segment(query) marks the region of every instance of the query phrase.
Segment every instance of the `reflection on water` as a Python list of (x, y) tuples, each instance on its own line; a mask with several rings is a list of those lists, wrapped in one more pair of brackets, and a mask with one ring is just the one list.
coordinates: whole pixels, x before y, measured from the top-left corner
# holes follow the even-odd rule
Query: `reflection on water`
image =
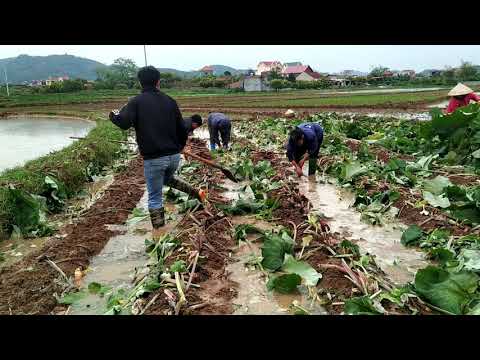
[(74, 140), (68, 137), (83, 137), (95, 126), (94, 122), (78, 119), (68, 119), (48, 117), (43, 117), (23, 116), (21, 117), (12, 117), (4, 119), (0, 119), (0, 171), (20, 165), (29, 160), (34, 159), (47, 154), (52, 151), (59, 150), (72, 143)]

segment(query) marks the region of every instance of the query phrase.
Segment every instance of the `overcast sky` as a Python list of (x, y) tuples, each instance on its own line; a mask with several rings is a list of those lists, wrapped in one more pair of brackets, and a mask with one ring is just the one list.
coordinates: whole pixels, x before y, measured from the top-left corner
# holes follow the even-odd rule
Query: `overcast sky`
[[(480, 64), (480, 46), (447, 46), (429, 45), (404, 46), (394, 45), (390, 46), (356, 45), (251, 45), (147, 45), (147, 63), (156, 67), (175, 68), (181, 70), (196, 70), (205, 65), (216, 64), (226, 65), (239, 69), (255, 68), (259, 61), (278, 60), (282, 62), (300, 61), (304, 64), (310, 65), (316, 70), (322, 72), (333, 72), (349, 69), (364, 71), (370, 71), (373, 66), (382, 65), (396, 70), (411, 69), (418, 71), (430, 68), (443, 68), (447, 65), (454, 66), (459, 65), (461, 60), (469, 61), (475, 64)], [(20, 46), (0, 45), (0, 58), (14, 57), (22, 54), (35, 55), (68, 54), (96, 60), (109, 65), (118, 57), (125, 57), (133, 59), (139, 66), (144, 65), (143, 45), (24, 45)]]

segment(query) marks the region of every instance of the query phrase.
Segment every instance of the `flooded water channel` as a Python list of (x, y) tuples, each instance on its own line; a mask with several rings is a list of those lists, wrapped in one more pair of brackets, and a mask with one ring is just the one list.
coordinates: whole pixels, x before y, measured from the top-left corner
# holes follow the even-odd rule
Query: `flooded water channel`
[(34, 159), (47, 154), (52, 151), (59, 150), (71, 144), (74, 140), (68, 137), (83, 137), (95, 126), (95, 122), (79, 119), (55, 117), (24, 115), (26, 116), (10, 117), (0, 120), (0, 172), (6, 169), (21, 165), (27, 161)]
[(353, 194), (332, 184), (316, 182), (316, 179), (304, 177), (300, 185), (300, 190), (309, 200), (313, 206), (313, 210), (319, 211), (330, 219), (329, 223), (332, 232), (338, 232), (348, 239), (357, 241), (362, 253), (369, 253), (376, 256), (375, 260), (391, 281), (398, 285), (402, 285), (412, 280), (417, 270), (425, 267), (429, 264), (423, 257), (422, 252), (403, 246), (400, 241), (403, 230), (405, 226), (394, 222), (379, 226), (367, 224), (361, 220), (361, 214), (352, 207), (354, 200)]

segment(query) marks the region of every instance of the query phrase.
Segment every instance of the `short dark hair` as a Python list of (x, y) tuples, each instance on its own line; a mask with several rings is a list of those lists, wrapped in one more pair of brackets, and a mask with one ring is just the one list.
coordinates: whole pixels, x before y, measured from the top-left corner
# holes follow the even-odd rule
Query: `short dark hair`
[(304, 135), (302, 131), (302, 130), (297, 127), (290, 132), (289, 136), (290, 140), (296, 143), (301, 139), (302, 139)]
[(202, 117), (200, 115), (196, 114), (192, 115), (191, 118), (192, 122), (196, 123), (200, 126), (202, 125), (203, 121), (202, 122)]
[(142, 67), (138, 72), (138, 80), (139, 80), (142, 87), (156, 86), (157, 83), (160, 79), (160, 72), (153, 66), (145, 66), (147, 67)]

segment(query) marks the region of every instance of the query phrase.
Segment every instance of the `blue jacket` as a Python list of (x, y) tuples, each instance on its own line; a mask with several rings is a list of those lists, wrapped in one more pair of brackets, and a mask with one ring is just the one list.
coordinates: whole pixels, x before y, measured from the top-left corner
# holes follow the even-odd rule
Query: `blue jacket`
[(296, 157), (301, 156), (308, 151), (310, 156), (318, 156), (319, 148), (323, 141), (323, 130), (321, 126), (317, 123), (304, 123), (297, 126), (304, 134), (304, 144), (299, 147), (289, 139), (287, 146), (287, 156), (290, 161), (294, 161)]
[(211, 126), (212, 130), (218, 130), (226, 128), (229, 125), (231, 125), (230, 119), (223, 114), (221, 113), (210, 113), (208, 117), (208, 122), (209, 126)]

